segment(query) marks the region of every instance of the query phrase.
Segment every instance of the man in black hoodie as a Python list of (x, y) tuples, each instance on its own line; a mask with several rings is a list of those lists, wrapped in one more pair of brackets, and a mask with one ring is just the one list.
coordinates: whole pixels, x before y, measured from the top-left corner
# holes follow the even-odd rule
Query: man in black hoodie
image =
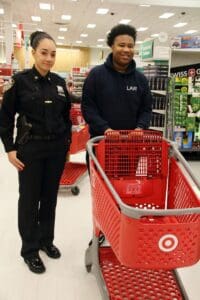
[(107, 43), (111, 48), (112, 52), (108, 56), (106, 62), (102, 65), (94, 67), (90, 72), (84, 83), (82, 101), (82, 112), (85, 119), (88, 124), (91, 137), (102, 135), (109, 130), (147, 129), (149, 127), (150, 123), (152, 107), (152, 97), (147, 80), (143, 74), (136, 70), (136, 65), (133, 59), (134, 53), (134, 49), (136, 38), (136, 31), (134, 27), (128, 25), (120, 24), (111, 29), (111, 30), (107, 37)]

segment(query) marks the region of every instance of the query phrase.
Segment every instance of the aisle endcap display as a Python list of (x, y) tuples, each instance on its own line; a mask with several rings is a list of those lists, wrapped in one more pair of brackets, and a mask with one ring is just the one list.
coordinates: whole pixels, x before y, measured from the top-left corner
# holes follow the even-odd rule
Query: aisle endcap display
[[(200, 79), (198, 76), (192, 77), (178, 77), (176, 76), (171, 79), (171, 104), (172, 124), (173, 139), (177, 144), (178, 148), (182, 151), (200, 151), (200, 93), (199, 89), (200, 87), (199, 83)], [(194, 85), (196, 81), (197, 85)]]

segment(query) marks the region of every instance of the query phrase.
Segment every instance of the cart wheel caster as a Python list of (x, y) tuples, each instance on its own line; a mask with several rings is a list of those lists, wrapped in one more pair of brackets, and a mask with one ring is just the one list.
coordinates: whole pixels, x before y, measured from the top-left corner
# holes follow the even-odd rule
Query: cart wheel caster
[(92, 264), (88, 265), (86, 265), (86, 269), (88, 273), (90, 273), (92, 268)]
[(78, 195), (80, 192), (79, 188), (76, 186), (72, 188), (71, 187), (71, 191), (73, 195)]

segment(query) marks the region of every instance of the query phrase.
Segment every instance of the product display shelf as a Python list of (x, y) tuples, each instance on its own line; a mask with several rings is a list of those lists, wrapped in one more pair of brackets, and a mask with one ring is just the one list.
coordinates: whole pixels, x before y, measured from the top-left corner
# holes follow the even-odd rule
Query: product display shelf
[(85, 70), (83, 73), (80, 69), (80, 71), (72, 71), (72, 77), (74, 88), (73, 92), (78, 96), (81, 96), (82, 94), (82, 90), (85, 78), (86, 78), (86, 74)]
[(166, 119), (168, 100), (168, 94), (167, 90), (168, 84), (168, 77), (151, 77), (147, 80), (149, 80), (149, 84), (153, 98), (152, 117), (150, 128), (151, 129), (155, 130), (162, 131), (164, 136), (166, 136), (166, 123), (167, 117)]
[[(171, 107), (170, 105), (171, 125), (171, 132), (169, 137), (175, 141), (180, 151), (184, 153), (190, 153), (189, 156), (199, 157), (200, 149), (200, 95), (198, 81), (197, 79), (190, 77), (172, 77), (170, 85), (170, 99)], [(196, 152), (197, 155), (191, 154)]]

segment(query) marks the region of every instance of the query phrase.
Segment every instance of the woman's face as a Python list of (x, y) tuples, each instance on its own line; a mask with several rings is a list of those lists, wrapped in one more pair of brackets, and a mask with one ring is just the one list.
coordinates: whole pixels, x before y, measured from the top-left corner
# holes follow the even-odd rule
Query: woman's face
[(133, 57), (134, 53), (134, 44), (135, 46), (134, 40), (131, 36), (127, 35), (118, 35), (114, 40), (114, 42), (111, 48), (112, 48), (113, 58), (113, 62), (118, 65), (124, 67), (128, 65), (131, 61)]
[(50, 39), (45, 38), (40, 41), (37, 47), (37, 48), (32, 50), (32, 54), (34, 58), (35, 62), (35, 66), (39, 73), (43, 76), (45, 76), (48, 72), (54, 65), (55, 64), (56, 52), (56, 47), (54, 42)]

